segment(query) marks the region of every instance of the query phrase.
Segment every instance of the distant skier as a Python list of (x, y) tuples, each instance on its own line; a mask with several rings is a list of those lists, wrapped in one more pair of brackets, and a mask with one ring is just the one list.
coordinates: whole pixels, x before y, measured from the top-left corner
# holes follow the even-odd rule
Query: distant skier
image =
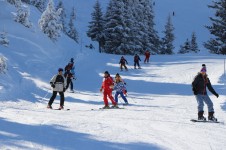
[(126, 103), (123, 105), (128, 105), (128, 101), (124, 95), (124, 93), (123, 93), (126, 89), (125, 84), (123, 83), (119, 74), (116, 74), (115, 79), (115, 85), (112, 85), (111, 88), (113, 88), (115, 91), (116, 89), (115, 98), (116, 103), (118, 103), (118, 95), (120, 95), (124, 101)]
[(120, 65), (121, 72), (123, 69), (123, 66), (127, 72), (129, 70), (127, 69), (126, 64), (128, 64), (127, 60), (122, 56), (119, 63)]
[(70, 62), (65, 66), (65, 70), (64, 77), (65, 77), (67, 82), (66, 89), (67, 90), (70, 84), (70, 88), (71, 92), (75, 92), (73, 90), (73, 79), (75, 79), (74, 72), (74, 65), (73, 67), (74, 62), (70, 61), (72, 62)]
[(63, 109), (64, 107), (64, 96), (65, 88), (66, 84), (65, 79), (63, 75), (63, 69), (61, 68), (58, 69), (58, 74), (53, 76), (51, 80), (50, 81), (51, 86), (53, 89), (53, 93), (48, 103), (47, 108), (52, 109), (52, 103), (53, 103), (55, 98), (56, 98), (58, 91), (60, 95), (60, 105), (59, 109)]
[(207, 104), (208, 108), (208, 120), (217, 121), (217, 120), (214, 116), (214, 111), (213, 104), (207, 93), (206, 88), (207, 87), (211, 93), (215, 95), (218, 99), (219, 96), (215, 91), (212, 86), (210, 81), (206, 73), (206, 67), (204, 63), (201, 70), (198, 74), (194, 79), (194, 81), (192, 83), (192, 89), (196, 98), (198, 105), (198, 120), (205, 120), (207, 119), (203, 116), (204, 112), (203, 108), (204, 106), (204, 101)]
[(134, 59), (134, 68), (135, 70), (137, 65), (139, 70), (140, 69), (141, 69), (139, 62), (140, 60), (141, 62), (140, 56), (139, 58), (138, 54), (135, 54)]
[(114, 99), (112, 95), (112, 89), (109, 87), (111, 86), (115, 83), (113, 83), (113, 79), (110, 75), (108, 71), (105, 71), (104, 74), (104, 76), (101, 88), (100, 87), (100, 92), (103, 92), (103, 96), (105, 96), (103, 98), (105, 106), (104, 105), (103, 109), (107, 109), (111, 108), (109, 106), (107, 96), (110, 99), (113, 105), (112, 107), (118, 107), (117, 104)]
[(145, 58), (144, 63), (147, 63), (145, 62), (149, 63), (150, 53), (148, 50), (145, 52)]

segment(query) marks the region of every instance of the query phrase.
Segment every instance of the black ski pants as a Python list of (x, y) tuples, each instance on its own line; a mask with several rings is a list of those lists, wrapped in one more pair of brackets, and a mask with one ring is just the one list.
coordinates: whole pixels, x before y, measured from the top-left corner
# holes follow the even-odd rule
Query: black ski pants
[[(58, 92), (57, 91), (53, 91), (52, 97), (50, 99), (48, 104), (51, 106), (54, 101), (56, 97)], [(59, 92), (60, 96), (60, 106), (64, 106), (64, 92), (62, 91), (63, 92)]]

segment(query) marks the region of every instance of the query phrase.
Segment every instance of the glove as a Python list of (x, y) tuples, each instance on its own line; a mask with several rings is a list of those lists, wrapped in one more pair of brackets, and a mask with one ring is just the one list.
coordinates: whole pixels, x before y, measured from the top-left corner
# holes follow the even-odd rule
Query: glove
[(220, 95), (216, 93), (215, 95), (218, 99), (219, 96)]
[(53, 84), (50, 85), (52, 86), (50, 87), (55, 88), (55, 85)]
[(67, 91), (66, 90), (66, 88), (63, 88), (63, 92)]
[(194, 95), (196, 95), (199, 93), (197, 91), (194, 87), (192, 88)]
[(102, 92), (102, 88), (100, 88), (100, 92)]

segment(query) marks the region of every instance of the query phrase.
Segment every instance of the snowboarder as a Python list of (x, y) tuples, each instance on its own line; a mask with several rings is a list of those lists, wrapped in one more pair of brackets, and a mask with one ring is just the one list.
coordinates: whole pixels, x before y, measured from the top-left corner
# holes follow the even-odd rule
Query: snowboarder
[(136, 54), (135, 53), (134, 60), (134, 68), (135, 70), (137, 65), (139, 70), (140, 69), (141, 69), (139, 62), (140, 61), (141, 61), (140, 57)]
[(113, 83), (113, 79), (110, 75), (108, 71), (105, 71), (104, 74), (104, 76), (101, 88), (100, 87), (100, 92), (103, 92), (103, 98), (105, 106), (102, 108), (105, 109), (111, 108), (109, 106), (107, 96), (111, 101), (113, 106), (111, 107), (118, 107), (117, 104), (114, 99), (112, 95), (112, 89), (109, 87), (111, 86), (115, 83)]
[(120, 65), (121, 72), (123, 69), (123, 66), (127, 72), (129, 70), (127, 69), (126, 64), (128, 64), (127, 60), (122, 56), (119, 63)]
[(206, 67), (204, 63), (201, 70), (198, 74), (194, 79), (194, 81), (192, 83), (192, 89), (196, 98), (198, 105), (198, 120), (204, 120), (205, 122), (206, 118), (203, 116), (204, 112), (203, 108), (204, 106), (204, 101), (207, 104), (208, 108), (208, 120), (214, 121), (218, 121), (217, 120), (214, 116), (214, 111), (213, 104), (207, 93), (206, 88), (207, 87), (211, 93), (215, 95), (218, 99), (219, 96), (215, 91), (212, 86), (210, 81), (206, 73)]
[(63, 109), (64, 107), (64, 96), (65, 88), (66, 84), (65, 79), (63, 75), (63, 69), (61, 68), (58, 69), (58, 74), (54, 75), (50, 81), (51, 86), (53, 89), (53, 93), (48, 103), (47, 108), (52, 109), (52, 104), (57, 95), (58, 91), (60, 95), (60, 105), (59, 109)]
[(149, 63), (150, 53), (148, 50), (145, 52), (145, 58), (144, 63), (147, 63), (145, 62)]
[(123, 93), (126, 89), (125, 84), (123, 83), (119, 74), (116, 74), (115, 79), (115, 85), (113, 85), (110, 87), (114, 90), (116, 90), (115, 96), (115, 100), (117, 104), (118, 102), (118, 95), (120, 95), (124, 101), (126, 103), (123, 105), (128, 105), (128, 101), (124, 95), (124, 93)]

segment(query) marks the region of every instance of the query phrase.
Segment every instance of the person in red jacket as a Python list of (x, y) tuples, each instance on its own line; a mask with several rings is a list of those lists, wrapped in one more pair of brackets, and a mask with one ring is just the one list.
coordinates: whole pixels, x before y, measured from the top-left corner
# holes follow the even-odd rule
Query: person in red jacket
[(111, 101), (113, 106), (111, 107), (117, 107), (117, 104), (114, 99), (112, 95), (112, 89), (109, 87), (115, 84), (114, 83), (113, 79), (110, 75), (108, 71), (105, 71), (104, 73), (104, 77), (101, 88), (100, 87), (100, 92), (103, 92), (103, 96), (105, 96), (103, 98), (105, 106), (102, 108), (105, 109), (111, 108), (109, 106), (107, 96)]
[(150, 53), (148, 50), (145, 52), (145, 58), (144, 63), (147, 63), (145, 62), (149, 63)]

